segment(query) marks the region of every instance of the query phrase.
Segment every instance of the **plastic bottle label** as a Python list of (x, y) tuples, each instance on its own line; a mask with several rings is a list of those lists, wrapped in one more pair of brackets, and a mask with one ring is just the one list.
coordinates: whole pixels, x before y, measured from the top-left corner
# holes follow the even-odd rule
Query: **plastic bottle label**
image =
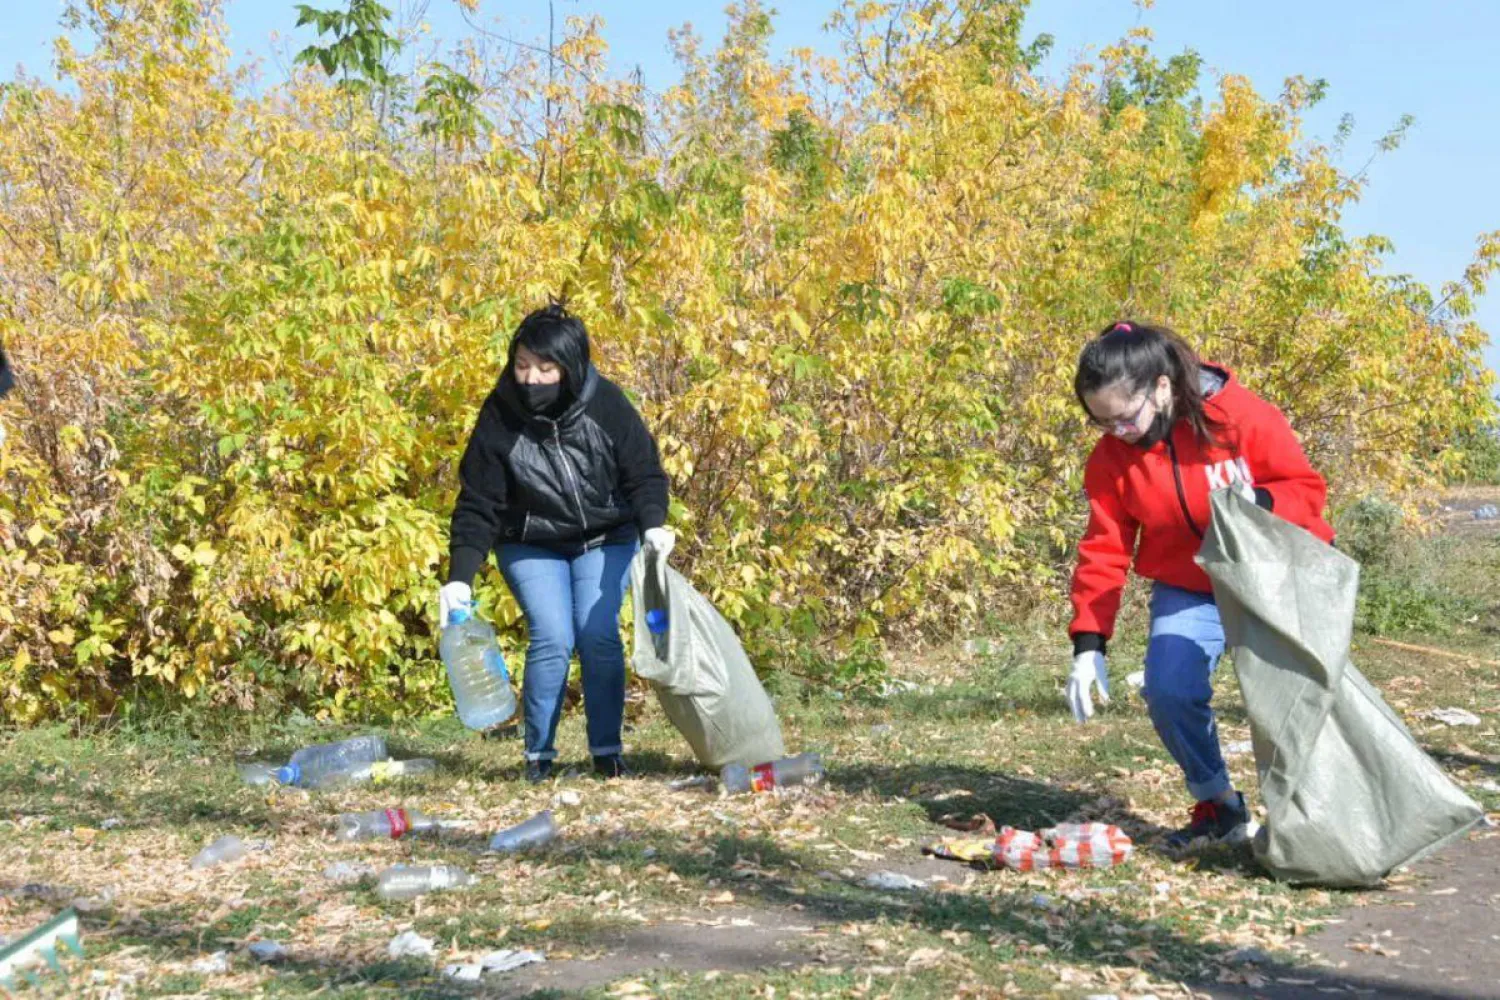
[(404, 809), (386, 809), (385, 814), (391, 830), (390, 836), (393, 840), (401, 838), (410, 828), (408, 816)]
[(774, 763), (763, 763), (752, 768), (750, 774), (751, 792), (765, 792), (773, 790), (776, 786), (776, 779), (774, 767)]

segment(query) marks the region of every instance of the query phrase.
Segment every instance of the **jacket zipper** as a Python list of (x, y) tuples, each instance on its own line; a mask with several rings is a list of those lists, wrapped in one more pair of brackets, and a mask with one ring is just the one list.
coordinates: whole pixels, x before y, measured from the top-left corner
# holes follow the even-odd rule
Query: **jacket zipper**
[(587, 534), (588, 528), (575, 473), (573, 466), (562, 446), (560, 425), (554, 423), (554, 440), (559, 453), (559, 458), (566, 472), (579, 515), (580, 529)]
[(1175, 487), (1180, 506), (1186, 522), (1192, 531), (1200, 540), (1204, 538), (1204, 533), (1193, 519), (1187, 500), (1175, 445), (1169, 432), (1166, 442), (1173, 473)]
[(529, 527), (529, 523), (531, 515), (530, 511), (526, 511), (523, 518), (523, 524), (520, 541), (525, 542)]

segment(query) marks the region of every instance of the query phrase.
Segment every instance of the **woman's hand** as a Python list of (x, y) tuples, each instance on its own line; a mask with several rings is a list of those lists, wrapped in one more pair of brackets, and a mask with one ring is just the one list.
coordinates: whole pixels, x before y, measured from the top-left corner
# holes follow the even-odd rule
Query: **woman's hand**
[(451, 612), (461, 607), (468, 608), (472, 603), (471, 585), (459, 582), (450, 582), (441, 588), (439, 594), (439, 620), (440, 628), (448, 626)]
[(643, 534), (643, 541), (646, 549), (654, 551), (664, 563), (675, 546), (675, 534), (669, 529), (664, 527), (648, 528)]
[(1104, 653), (1096, 650), (1078, 653), (1074, 657), (1071, 671), (1066, 687), (1066, 696), (1076, 721), (1083, 724), (1092, 717), (1094, 710), (1090, 687), (1097, 684), (1100, 704), (1109, 704), (1107, 662)]

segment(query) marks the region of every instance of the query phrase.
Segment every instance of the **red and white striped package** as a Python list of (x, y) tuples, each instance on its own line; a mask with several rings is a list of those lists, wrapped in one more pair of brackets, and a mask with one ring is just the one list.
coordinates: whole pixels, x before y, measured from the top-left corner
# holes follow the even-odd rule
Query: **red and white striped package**
[(995, 843), (993, 856), (999, 864), (1017, 871), (1028, 871), (1052, 868), (1098, 868), (1119, 865), (1129, 859), (1133, 850), (1133, 843), (1117, 826), (1099, 823), (1065, 824), (1044, 830), (1040, 834), (1004, 827)]

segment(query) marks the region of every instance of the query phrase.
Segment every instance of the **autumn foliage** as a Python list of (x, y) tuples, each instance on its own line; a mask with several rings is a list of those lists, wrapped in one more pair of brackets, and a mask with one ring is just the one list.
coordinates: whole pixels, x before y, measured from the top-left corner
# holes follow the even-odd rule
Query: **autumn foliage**
[[(690, 34), (676, 38), (683, 82), (663, 95), (608, 73), (598, 23), (572, 20), (550, 59), (544, 52), (466, 45), (447, 63), (394, 73), (390, 28), (369, 0), (305, 14), (324, 34), (288, 82), (253, 88), (230, 67), (218, 5), (202, 0), (87, 0), (66, 15), (87, 47), (57, 42), (57, 82), (18, 77), (0, 90), (0, 332), (21, 378), (2, 415), (12, 430), (0, 467), (0, 713), (18, 721), (190, 698), (250, 707), (297, 703), (334, 716), (423, 712), (444, 703), (431, 623), (460, 449), (517, 319), (549, 295), (565, 291), (593, 334), (602, 370), (633, 393), (658, 436), (673, 483), (682, 563), (743, 632), (764, 668), (836, 662), (840, 651), (907, 638), (1050, 597), (1077, 529), (1079, 472), (1090, 441), (1069, 389), (1082, 340), (1120, 314), (1165, 319), (1287, 411), (1338, 497), (1429, 484), (1463, 454), (1446, 446), (1490, 415), (1471, 302), (1500, 258), (1500, 238), (1481, 239), (1473, 267), (1437, 292), (1385, 271), (1383, 240), (1345, 235), (1338, 220), (1363, 183), (1299, 133), (1299, 117), (1322, 87), (1299, 79), (1268, 99), (1239, 77), (1205, 78), (1191, 54), (1159, 60), (1143, 35), (1124, 39), (1055, 83), (1037, 76), (1020, 0), (849, 3), (832, 19), (845, 55), (770, 60), (767, 10), (746, 0), (712, 52)], [(478, 594), (503, 626), (518, 614), (493, 569)]]

